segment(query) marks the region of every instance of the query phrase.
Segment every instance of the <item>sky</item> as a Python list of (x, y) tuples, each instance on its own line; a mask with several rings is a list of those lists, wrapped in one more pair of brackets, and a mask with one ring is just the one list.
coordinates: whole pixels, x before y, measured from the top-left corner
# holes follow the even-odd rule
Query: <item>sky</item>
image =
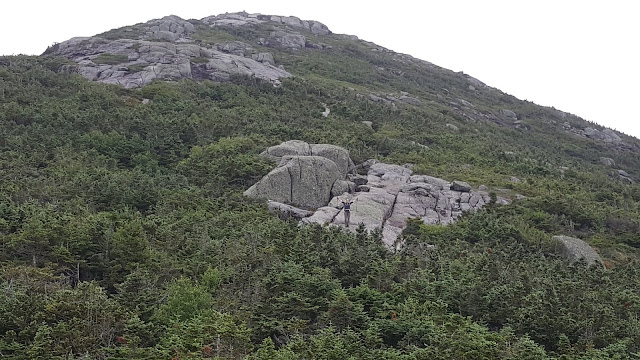
[(139, 0), (110, 0), (106, 2), (88, 2), (84, 0), (33, 0), (5, 1), (0, 12), (0, 55), (40, 54), (50, 45), (78, 36), (89, 36), (122, 26), (130, 25), (169, 15), (198, 19), (227, 12), (246, 11), (250, 13), (297, 16), (302, 19), (319, 21), (327, 25), (332, 32), (354, 35), (400, 53), (405, 53), (454, 71), (461, 71), (518, 98), (571, 113), (597, 123), (640, 138), (640, 112), (636, 111), (640, 90), (640, 20), (640, 1), (630, 0), (595, 1), (591, 0), (448, 0), (396, 1), (326, 0), (320, 1), (236, 0), (230, 1), (208, 0), (153, 1)]

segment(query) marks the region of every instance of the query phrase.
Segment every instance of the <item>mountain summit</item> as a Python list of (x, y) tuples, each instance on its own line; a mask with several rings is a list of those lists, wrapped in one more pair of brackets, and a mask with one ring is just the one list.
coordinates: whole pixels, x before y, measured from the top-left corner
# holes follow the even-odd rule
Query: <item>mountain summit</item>
[[(500, 125), (526, 128), (531, 127), (511, 109), (503, 108), (493, 112), (483, 112), (473, 103), (489, 94), (501, 96), (505, 95), (468, 75), (451, 72), (424, 61), (360, 40), (356, 36), (334, 34), (322, 23), (295, 17), (254, 14), (239, 12), (206, 17), (200, 20), (185, 20), (173, 15), (139, 24), (113, 30), (89, 38), (74, 38), (52, 46), (43, 55), (57, 55), (71, 60), (76, 64), (64, 67), (65, 71), (76, 72), (90, 80), (132, 88), (144, 86), (155, 80), (177, 80), (183, 78), (198, 80), (228, 81), (233, 75), (244, 75), (267, 81), (276, 86), (281, 85), (281, 79), (293, 76), (291, 72), (301, 74), (299, 61), (305, 57), (319, 57), (325, 66), (335, 67), (331, 72), (338, 73), (347, 69), (339, 69), (347, 57), (353, 64), (364, 65), (371, 78), (364, 77), (352, 83), (384, 84), (394, 90), (396, 94), (361, 94), (371, 101), (391, 105), (398, 101), (415, 105), (421, 100), (401, 90), (408, 88), (405, 79), (422, 87), (421, 92), (428, 91), (430, 100), (442, 103), (467, 120), (493, 122)], [(616, 131), (583, 122), (576, 126), (572, 125), (570, 114), (558, 111), (549, 113), (557, 128), (576, 135), (639, 151), (640, 145), (626, 143)], [(429, 77), (445, 86), (440, 89)], [(456, 91), (456, 97), (452, 97), (451, 91)]]

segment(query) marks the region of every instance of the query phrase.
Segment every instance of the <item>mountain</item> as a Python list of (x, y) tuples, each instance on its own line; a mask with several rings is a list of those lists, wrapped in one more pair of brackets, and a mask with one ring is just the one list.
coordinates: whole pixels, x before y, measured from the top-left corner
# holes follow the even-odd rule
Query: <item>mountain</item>
[[(348, 35), (334, 34), (321, 22), (243, 12), (189, 20), (171, 16), (53, 45), (40, 57), (0, 56), (0, 320), (0, 354), (17, 359), (107, 358), (340, 359), (476, 359), (480, 358), (573, 359), (629, 359), (640, 354), (640, 274), (638, 270), (640, 239), (640, 141), (565, 112), (517, 99), (474, 78)], [(374, 219), (347, 231), (334, 222), (338, 196), (347, 191), (363, 199), (354, 205), (352, 220)], [(413, 215), (430, 207), (447, 213), (446, 221), (435, 220)], [(332, 218), (301, 226), (296, 218), (321, 219), (333, 211)], [(275, 188), (284, 204), (264, 203)], [(366, 207), (378, 217), (364, 217)]]

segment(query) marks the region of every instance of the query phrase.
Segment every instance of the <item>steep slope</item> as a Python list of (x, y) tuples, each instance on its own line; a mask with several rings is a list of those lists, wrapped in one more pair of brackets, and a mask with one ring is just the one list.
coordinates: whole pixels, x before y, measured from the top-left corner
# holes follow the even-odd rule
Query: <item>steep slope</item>
[[(631, 358), (640, 351), (640, 277), (637, 258), (640, 245), (640, 141), (566, 113), (516, 99), (473, 78), (347, 35), (334, 34), (320, 23), (289, 17), (236, 13), (191, 20), (168, 17), (54, 45), (39, 57), (0, 57), (0, 354), (16, 358), (226, 358), (231, 359), (350, 358), (392, 359), (511, 358), (545, 359)], [(410, 219), (400, 235), (406, 246), (395, 254), (383, 246), (381, 233), (366, 234), (364, 226), (354, 233), (320, 226), (299, 226), (269, 213), (264, 203), (241, 195), (276, 165), (258, 154), (270, 146), (293, 140), (345, 147), (356, 164), (373, 158), (394, 165), (412, 164), (413, 175), (467, 181), (474, 189), (483, 184), (501, 194), (522, 194), (527, 198), (503, 207), (489, 204), (445, 227)], [(571, 247), (603, 260), (605, 268), (572, 258)]]

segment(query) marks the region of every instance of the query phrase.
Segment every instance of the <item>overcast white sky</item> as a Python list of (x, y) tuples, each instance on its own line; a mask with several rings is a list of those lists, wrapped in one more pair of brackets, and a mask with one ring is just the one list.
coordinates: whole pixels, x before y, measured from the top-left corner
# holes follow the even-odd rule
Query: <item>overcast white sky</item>
[(173, 1), (110, 0), (105, 2), (92, 2), (84, 0), (34, 0), (10, 1), (4, 0), (0, 14), (0, 54), (41, 54), (48, 46), (75, 36), (90, 36), (111, 29), (173, 14), (187, 19), (238, 11), (257, 12), (265, 14), (290, 15), (325, 23), (333, 32), (351, 34), (399, 52), (406, 53), (455, 71), (462, 71), (492, 86), (517, 97), (562, 110), (640, 138), (640, 112), (636, 110), (640, 93), (640, 1), (630, 0), (593, 1), (589, 0), (491, 0), (355, 1), (341, 0), (308, 1), (248, 0), (218, 1), (187, 0)]

